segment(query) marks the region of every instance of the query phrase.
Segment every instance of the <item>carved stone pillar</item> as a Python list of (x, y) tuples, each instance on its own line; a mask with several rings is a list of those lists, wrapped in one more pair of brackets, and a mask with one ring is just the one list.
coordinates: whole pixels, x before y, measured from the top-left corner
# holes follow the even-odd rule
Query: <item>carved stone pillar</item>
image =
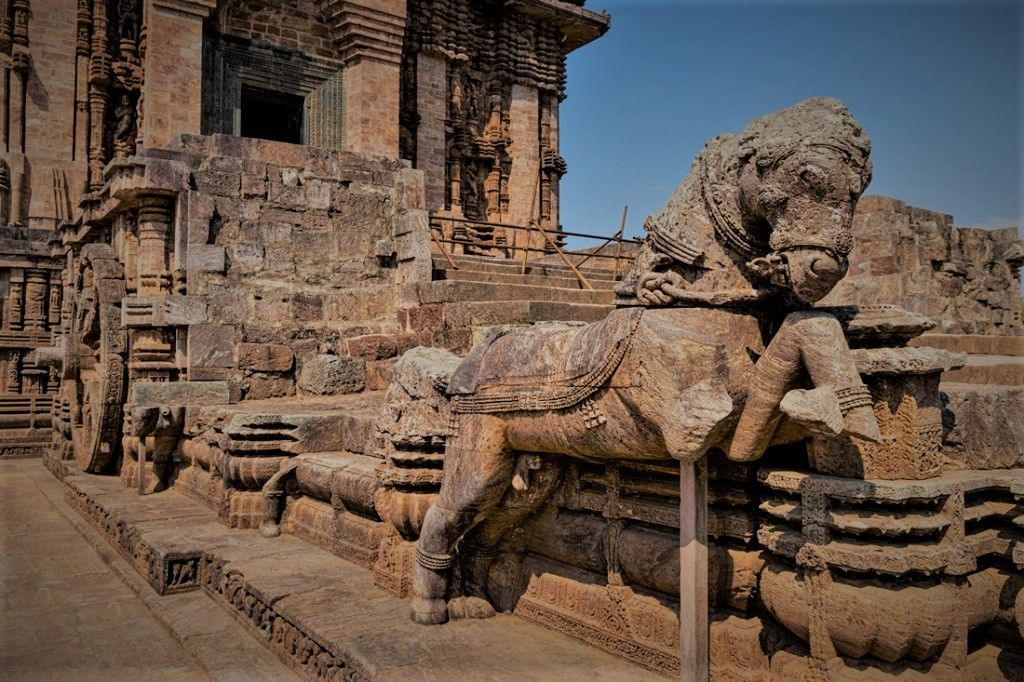
[(88, 101), (89, 57), (91, 49), (91, 43), (90, 36), (92, 21), (91, 3), (87, 0), (78, 0), (76, 38), (76, 64), (75, 102), (76, 112), (74, 139), (74, 159), (86, 159), (88, 155), (89, 128), (88, 123)]
[(16, 350), (3, 351), (3, 371), (0, 377), (0, 393), (16, 394), (20, 392), (20, 351)]
[(46, 272), (38, 269), (26, 270), (25, 281), (24, 330), (34, 332), (44, 332), (46, 328), (47, 317), (46, 312), (46, 304), (48, 297), (48, 278)]
[[(2, 63), (3, 68), (0, 71), (0, 101), (3, 107), (3, 117), (0, 121), (0, 149), (7, 150), (9, 146), (8, 126), (2, 124), (10, 119), (10, 109), (11, 101), (9, 95), (9, 84), (11, 72), (11, 62), (4, 57)], [(0, 216), (0, 220), (6, 220), (5, 213)]]
[(49, 330), (56, 331), (59, 329), (61, 321), (61, 306), (62, 290), (63, 286), (61, 274), (56, 271), (50, 271), (49, 288), (48, 317)]
[(4, 319), (4, 330), (19, 331), (23, 329), (23, 297), (24, 295), (23, 270), (12, 270), (11, 277), (6, 305), (6, 313)]
[(9, 108), (9, 151), (25, 153), (25, 113), (27, 77), (30, 69), (29, 38), (28, 30), (30, 9), (28, 0), (13, 0), (13, 46), (12, 50), (13, 68), (12, 88), (8, 100), (11, 104)]
[(108, 89), (111, 72), (111, 60), (107, 42), (108, 27), (107, 4), (103, 2), (94, 2), (91, 20), (92, 32), (89, 58), (87, 103), (88, 107), (88, 190), (92, 192), (98, 191), (103, 182), (102, 171), (107, 160), (106, 143), (106, 120)]
[(166, 295), (170, 293), (171, 276), (168, 268), (168, 258), (170, 249), (172, 204), (169, 198), (161, 196), (151, 196), (143, 198), (138, 214), (138, 253), (137, 260), (138, 282), (138, 292), (140, 296), (153, 296)]
[[(142, 197), (138, 214), (137, 281), (137, 293), (141, 297), (165, 296), (171, 294), (172, 277), (168, 267), (173, 233), (171, 223), (173, 208), (171, 197), (157, 195)], [(173, 367), (173, 345), (168, 339), (166, 330), (162, 328), (143, 328), (132, 331), (132, 344), (129, 363), (133, 378), (162, 381), (167, 380)]]
[[(11, 206), (11, 176), (9, 167), (6, 162), (0, 159), (0, 225), (6, 225), (10, 220), (11, 214), (10, 210)], [(2, 85), (0, 85), (0, 101), (7, 102), (6, 97), (3, 91)], [(6, 144), (6, 140), (5, 133), (0, 133), (4, 137), (0, 144), (0, 148), (5, 148)], [(0, 74), (0, 84), (2, 84), (4, 79), (2, 74)], [(0, 130), (6, 130), (6, 126), (0, 124)]]
[(60, 371), (58, 367), (54, 365), (49, 367), (46, 388), (46, 393), (52, 395), (56, 395), (59, 393), (60, 383)]
[(103, 183), (103, 169), (105, 164), (104, 127), (103, 123), (106, 115), (107, 104), (105, 91), (96, 85), (91, 85), (88, 100), (90, 124), (89, 150), (88, 155), (89, 166), (88, 187), (90, 191), (98, 191)]

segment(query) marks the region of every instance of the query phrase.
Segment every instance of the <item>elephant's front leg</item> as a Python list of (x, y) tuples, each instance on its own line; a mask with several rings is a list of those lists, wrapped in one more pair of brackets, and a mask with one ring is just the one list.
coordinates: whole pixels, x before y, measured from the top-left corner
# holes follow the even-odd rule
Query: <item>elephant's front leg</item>
[(496, 507), (510, 484), (513, 471), (513, 459), (506, 443), (506, 424), (504, 418), (487, 415), (471, 415), (462, 418), (458, 435), (449, 439), (445, 454), (444, 473), (439, 498), (426, 514), (416, 548), (416, 563), (414, 567), (412, 619), (420, 624), (439, 624), (447, 621), (449, 616), (446, 599), (449, 591), (450, 569), (455, 560), (455, 549), (461, 538)]
[(739, 461), (751, 461), (761, 456), (771, 440), (782, 414), (778, 408), (788, 392), (794, 388), (805, 371), (814, 387), (827, 390), (835, 404), (823, 406), (837, 411), (836, 421), (841, 421), (843, 432), (870, 440), (879, 441), (881, 436), (873, 414), (867, 389), (861, 380), (839, 322), (830, 314), (820, 311), (801, 311), (787, 316), (780, 329), (755, 365), (750, 389), (730, 449), (729, 458)]

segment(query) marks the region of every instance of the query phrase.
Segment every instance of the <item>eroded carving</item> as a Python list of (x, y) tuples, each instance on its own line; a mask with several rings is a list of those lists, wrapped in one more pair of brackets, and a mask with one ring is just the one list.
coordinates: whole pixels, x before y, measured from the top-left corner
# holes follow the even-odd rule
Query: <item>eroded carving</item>
[[(492, 612), (482, 578), (501, 535), (529, 512), (528, 505), (495, 513), (510, 488), (528, 490), (530, 465), (515, 452), (559, 453), (594, 460), (678, 460), (689, 464), (717, 447), (739, 461), (758, 459), (777, 434), (782, 400), (807, 377), (818, 391), (796, 395), (786, 416), (795, 423), (813, 412), (805, 403), (820, 402), (840, 417), (829, 420), (803, 419), (817, 429), (825, 422), (838, 435), (879, 440), (878, 424), (838, 320), (827, 312), (803, 310), (827, 294), (845, 273), (852, 241), (850, 226), (856, 201), (870, 177), (869, 141), (845, 107), (834, 100), (808, 100), (753, 122), (741, 135), (717, 137), (700, 156), (694, 170), (659, 216), (648, 222), (649, 235), (629, 277), (619, 289), (621, 307), (603, 321), (581, 328), (533, 329), (493, 335), (472, 351), (451, 377), (448, 387), (455, 426), (446, 443), (444, 476), (437, 501), (427, 513), (417, 545), (412, 617), (420, 623), (441, 623), (453, 615), (482, 617)], [(448, 570), (455, 564), (457, 547), (474, 558), (462, 567), (462, 599), (449, 605)]]

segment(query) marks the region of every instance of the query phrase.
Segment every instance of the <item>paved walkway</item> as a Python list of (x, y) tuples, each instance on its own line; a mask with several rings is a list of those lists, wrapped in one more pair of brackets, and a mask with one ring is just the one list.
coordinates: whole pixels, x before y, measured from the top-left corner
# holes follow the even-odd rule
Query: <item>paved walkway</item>
[(207, 680), (211, 678), (154, 617), (133, 592), (111, 570), (54, 505), (60, 502), (60, 484), (46, 471), (39, 460), (0, 461), (0, 669), (0, 680)]

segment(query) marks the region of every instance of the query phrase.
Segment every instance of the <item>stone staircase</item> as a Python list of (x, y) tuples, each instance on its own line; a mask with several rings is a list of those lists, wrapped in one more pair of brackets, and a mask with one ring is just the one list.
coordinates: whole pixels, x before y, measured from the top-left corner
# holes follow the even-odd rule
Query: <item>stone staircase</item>
[(944, 454), (963, 468), (1001, 468), (1018, 467), (1024, 464), (1024, 419), (1019, 418), (1024, 412), (1024, 336), (925, 334), (912, 341), (912, 345), (927, 346), (968, 353), (964, 367), (943, 374), (940, 388), (943, 398)]
[(415, 299), (419, 307), (434, 308), (436, 319), (443, 320), (446, 341), (443, 345), (459, 350), (466, 350), (485, 328), (496, 325), (525, 324), (547, 321), (575, 321), (590, 322), (603, 319), (612, 308), (613, 271), (604, 268), (584, 266), (581, 271), (594, 289), (586, 289), (568, 266), (561, 262), (551, 262), (556, 256), (541, 258), (529, 263), (524, 273), (520, 261), (465, 255), (452, 256), (455, 266), (442, 256), (436, 253), (433, 262), (433, 280), (415, 285)]
[(1024, 336), (926, 334), (916, 341), (916, 345), (925, 345), (955, 351), (967, 352), (968, 356), (966, 366), (943, 375), (943, 381), (968, 384), (983, 384), (991, 386), (1009, 386), (1024, 387)]

